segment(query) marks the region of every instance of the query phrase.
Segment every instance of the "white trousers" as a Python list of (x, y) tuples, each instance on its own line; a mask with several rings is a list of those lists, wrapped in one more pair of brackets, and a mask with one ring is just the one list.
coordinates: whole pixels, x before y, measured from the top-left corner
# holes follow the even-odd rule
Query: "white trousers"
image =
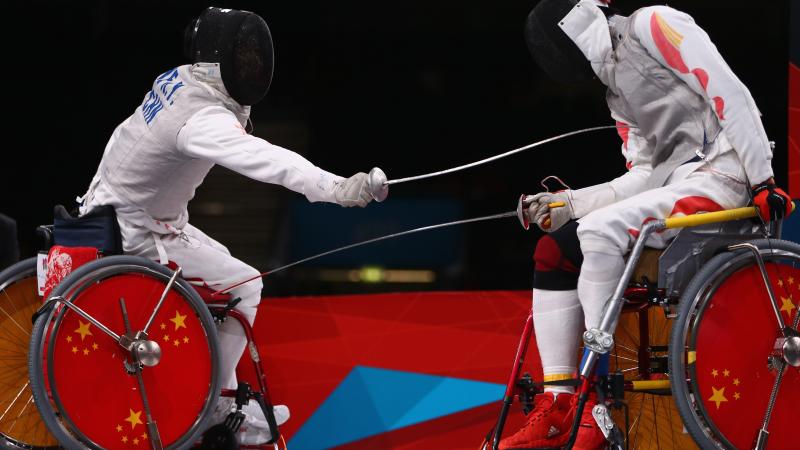
[[(710, 212), (744, 206), (748, 200), (749, 188), (745, 182), (744, 170), (735, 152), (729, 151), (699, 169), (687, 174), (680, 174), (680, 167), (665, 186), (643, 192), (592, 212), (580, 219), (577, 233), (584, 259), (578, 283), (578, 292), (587, 328), (595, 327), (599, 324), (606, 303), (612, 294), (623, 271), (624, 262), (623, 258), (638, 237), (640, 228), (648, 221), (703, 212)], [(645, 244), (650, 247), (663, 249), (680, 230), (671, 229), (652, 234)]]
[[(747, 204), (749, 189), (745, 181), (744, 171), (734, 151), (730, 151), (714, 159), (708, 165), (682, 177), (679, 168), (668, 184), (662, 187), (646, 191), (591, 212), (579, 220), (579, 226), (577, 232), (582, 252), (597, 252), (612, 255), (625, 255), (630, 249), (638, 236), (638, 231), (645, 222), (655, 219), (664, 219), (669, 217), (741, 207)], [(664, 248), (679, 230), (673, 229), (651, 235), (647, 242), (647, 247)]]
[[(141, 256), (158, 261), (160, 257), (159, 246), (168, 259), (181, 267), (183, 278), (193, 282), (201, 281), (212, 289), (220, 289), (260, 274), (257, 270), (231, 256), (227, 248), (190, 224), (184, 227), (181, 234), (158, 235), (145, 228), (134, 225), (120, 218), (120, 224), (124, 254)], [(218, 329), (221, 357), (222, 388), (234, 389), (237, 387), (236, 367), (246, 345), (246, 339), (240, 324), (234, 320), (227, 320)], [(260, 301), (263, 284), (260, 278), (231, 290), (230, 295), (242, 298), (236, 309), (246, 316), (252, 326), (255, 319), (257, 307)]]

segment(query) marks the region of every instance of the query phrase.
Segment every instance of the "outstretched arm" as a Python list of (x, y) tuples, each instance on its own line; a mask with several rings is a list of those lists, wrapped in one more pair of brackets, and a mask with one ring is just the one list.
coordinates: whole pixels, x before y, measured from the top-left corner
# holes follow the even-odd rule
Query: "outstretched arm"
[(207, 107), (195, 113), (178, 133), (177, 146), (179, 150), (190, 157), (208, 160), (259, 181), (281, 185), (291, 190), (305, 195), (309, 201), (335, 202), (334, 192), (336, 183), (340, 183), (345, 179), (317, 167), (299, 154), (268, 142), (260, 138), (247, 134), (233, 114), (223, 107)]

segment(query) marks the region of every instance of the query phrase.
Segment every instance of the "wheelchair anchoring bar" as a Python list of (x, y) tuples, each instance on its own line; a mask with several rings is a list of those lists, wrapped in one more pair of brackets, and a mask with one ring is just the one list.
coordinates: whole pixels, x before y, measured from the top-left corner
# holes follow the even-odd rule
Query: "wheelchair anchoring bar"
[(169, 291), (176, 280), (182, 271), (182, 267), (177, 267), (177, 268), (168, 282), (156, 306), (147, 322), (142, 331), (146, 335), (149, 328), (152, 324), (164, 301)]
[(67, 301), (62, 296), (56, 296), (48, 298), (47, 302), (53, 302), (62, 304), (90, 322), (112, 338), (124, 348), (129, 349), (121, 344), (121, 337), (101, 323), (94, 318), (79, 307)]
[(599, 355), (608, 353), (613, 345), (613, 333), (616, 327), (620, 312), (625, 302), (624, 295), (625, 290), (634, 272), (637, 263), (645, 246), (645, 242), (652, 233), (667, 228), (665, 220), (656, 220), (647, 223), (643, 226), (635, 243), (618, 284), (611, 298), (606, 304), (605, 311), (598, 328), (588, 330), (583, 334), (585, 345), (590, 349), (580, 373), (582, 378), (589, 378), (594, 368), (595, 363)]
[(775, 295), (774, 291), (772, 288), (764, 262), (758, 247), (751, 243), (746, 242), (744, 243), (731, 245), (727, 248), (732, 251), (743, 249), (748, 250), (752, 253), (757, 265), (768, 294), (772, 308), (778, 322), (779, 329), (786, 339), (791, 336), (782, 317)]
[[(148, 398), (142, 374), (141, 359), (136, 349), (135, 345), (131, 345), (131, 357), (133, 361), (132, 366), (134, 368), (146, 418), (146, 426), (150, 435), (151, 448), (154, 450), (162, 450), (163, 447), (158, 429), (156, 423), (153, 419), (152, 412)], [(119, 301), (126, 331), (126, 335), (131, 336), (133, 332), (129, 319), (125, 302), (123, 297)], [(147, 364), (151, 366), (156, 364)]]

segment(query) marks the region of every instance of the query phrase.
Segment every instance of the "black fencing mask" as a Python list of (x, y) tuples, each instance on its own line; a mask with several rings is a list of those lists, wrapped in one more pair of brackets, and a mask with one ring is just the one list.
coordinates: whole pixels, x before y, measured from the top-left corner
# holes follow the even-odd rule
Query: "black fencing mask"
[(264, 97), (269, 89), (272, 78), (274, 63), (274, 53), (270, 31), (265, 21), (259, 16), (251, 12), (210, 7), (201, 13), (199, 17), (190, 23), (185, 32), (185, 54), (193, 62), (219, 63), (222, 81), (230, 96), (241, 105), (254, 105)]
[(595, 75), (589, 62), (578, 47), (564, 32), (559, 26), (559, 22), (565, 17), (576, 4), (576, 0), (541, 0), (528, 16), (525, 25), (525, 39), (530, 52), (537, 63), (549, 76), (557, 81), (568, 84), (581, 83), (592, 79)]

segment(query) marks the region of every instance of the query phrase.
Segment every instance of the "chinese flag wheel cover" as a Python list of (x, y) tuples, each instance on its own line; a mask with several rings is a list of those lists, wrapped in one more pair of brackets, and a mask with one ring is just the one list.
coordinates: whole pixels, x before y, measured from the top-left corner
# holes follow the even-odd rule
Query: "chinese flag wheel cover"
[[(49, 376), (49, 385), (53, 390), (52, 399), (61, 405), (60, 409), (84, 436), (104, 449), (150, 448), (147, 422), (136, 376), (127, 372), (123, 363), (130, 355), (109, 336), (72, 311), (67, 311), (48, 344), (52, 346), (53, 358)], [(210, 392), (212, 368), (211, 354), (205, 331), (192, 307), (176, 290), (172, 288), (148, 332), (149, 338), (158, 342), (162, 351), (161, 361), (153, 367), (143, 367), (142, 373), (149, 404), (164, 447), (171, 445), (188, 431), (198, 419)], [(134, 331), (142, 330), (159, 299), (166, 282), (139, 274), (125, 274), (108, 278), (87, 288), (72, 301), (117, 334), (125, 334), (125, 327), (119, 299), (124, 298), (131, 326)]]
[[(693, 348), (689, 349), (689, 360), (696, 358), (695, 364), (689, 366), (694, 391), (707, 420), (736, 448), (752, 448), (765, 416), (777, 372), (768, 368), (767, 360), (779, 335), (777, 321), (758, 268), (753, 265), (737, 271), (723, 282), (709, 300), (696, 323)], [(800, 404), (800, 370), (789, 366), (785, 371), (768, 428), (769, 434), (768, 449), (784, 449), (797, 448), (798, 408)], [(800, 296), (800, 270), (788, 265), (768, 263), (767, 270), (784, 320), (789, 326), (797, 313)]]

